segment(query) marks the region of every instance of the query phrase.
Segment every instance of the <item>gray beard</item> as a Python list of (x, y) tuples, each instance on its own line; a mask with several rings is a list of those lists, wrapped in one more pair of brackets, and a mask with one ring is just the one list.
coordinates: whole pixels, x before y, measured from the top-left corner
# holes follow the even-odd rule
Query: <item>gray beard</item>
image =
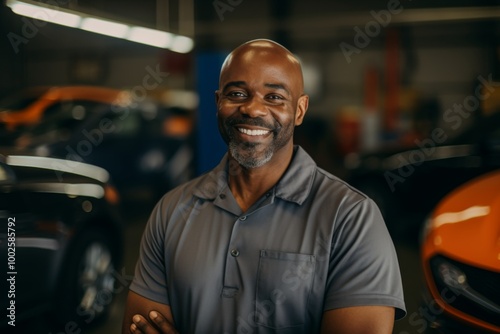
[(271, 160), (273, 156), (274, 150), (274, 145), (269, 146), (262, 155), (256, 156), (254, 149), (254, 145), (242, 144), (237, 144), (233, 141), (229, 141), (229, 150), (232, 157), (243, 167), (249, 169), (257, 168), (262, 166)]

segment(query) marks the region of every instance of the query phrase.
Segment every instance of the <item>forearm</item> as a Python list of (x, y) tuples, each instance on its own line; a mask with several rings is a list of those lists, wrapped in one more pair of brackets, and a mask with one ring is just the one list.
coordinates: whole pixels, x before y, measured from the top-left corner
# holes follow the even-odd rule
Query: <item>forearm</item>
[[(153, 328), (155, 327), (148, 324), (158, 322), (164, 327), (163, 332), (155, 331), (159, 333), (176, 333), (173, 324), (174, 322), (170, 306), (165, 304), (158, 303), (141, 296), (132, 291), (129, 291), (126, 304), (122, 326), (122, 334), (129, 334), (135, 332), (131, 330), (131, 326), (135, 323), (136, 327), (144, 325), (144, 326)], [(155, 321), (150, 317), (151, 311), (155, 311), (161, 315), (161, 318)], [(136, 315), (140, 316), (138, 321), (133, 320)], [(144, 330), (144, 334), (149, 332)], [(154, 331), (150, 332), (154, 334)]]
[(329, 334), (333, 333), (338, 334), (391, 334), (393, 330), (394, 320), (394, 313), (395, 311), (393, 307), (379, 306), (358, 306), (356, 307), (349, 307), (326, 311), (323, 315), (321, 334)]

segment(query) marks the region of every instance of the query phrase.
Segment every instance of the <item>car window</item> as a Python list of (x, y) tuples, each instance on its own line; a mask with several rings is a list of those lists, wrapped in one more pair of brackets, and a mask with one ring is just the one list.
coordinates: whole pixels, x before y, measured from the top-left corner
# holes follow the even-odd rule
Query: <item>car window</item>
[(30, 105), (36, 101), (45, 93), (47, 89), (36, 89), (28, 91), (14, 94), (10, 94), (4, 97), (0, 101), (0, 110), (18, 111), (26, 108)]
[(28, 141), (30, 146), (42, 143), (47, 144), (57, 141), (63, 141), (68, 139), (74, 132), (79, 131), (80, 127), (93, 117), (109, 107), (109, 105), (97, 102), (83, 101), (64, 101), (56, 103), (49, 107), (41, 122), (27, 129), (23, 133), (23, 141)]
[(149, 136), (159, 135), (161, 131), (161, 123), (164, 117), (164, 111), (154, 103), (142, 103), (132, 107), (132, 106), (121, 108), (111, 108), (106, 114), (105, 118), (112, 122), (114, 131), (113, 134), (120, 137), (131, 137), (143, 134)]
[(121, 109), (108, 112), (104, 117), (113, 124), (109, 127), (113, 129), (112, 133), (116, 136), (121, 137), (130, 137), (135, 135), (139, 133), (141, 126), (141, 121), (138, 114), (137, 110), (129, 108), (125, 109)]
[(467, 127), (464, 131), (455, 138), (451, 139), (451, 144), (476, 144), (485, 140), (490, 141), (494, 140), (499, 142), (500, 138), (500, 112), (484, 117), (479, 118), (476, 122)]
[(66, 100), (62, 101), (59, 101), (51, 105), (44, 111), (43, 116), (45, 118), (51, 117), (53, 115), (58, 115), (58, 117), (74, 117), (75, 119), (82, 118), (84, 111), (90, 107), (90, 109), (95, 102), (81, 101)]

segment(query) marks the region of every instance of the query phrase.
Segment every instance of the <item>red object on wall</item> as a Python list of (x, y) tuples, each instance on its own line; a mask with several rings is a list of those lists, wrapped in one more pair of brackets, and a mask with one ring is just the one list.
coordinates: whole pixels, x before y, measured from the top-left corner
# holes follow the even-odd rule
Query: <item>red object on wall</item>
[(378, 73), (377, 69), (373, 66), (369, 66), (365, 71), (364, 80), (365, 87), (364, 88), (364, 106), (366, 111), (371, 112), (376, 112), (377, 108), (378, 84)]
[(191, 53), (184, 54), (170, 51), (167, 51), (162, 54), (161, 59), (162, 59), (161, 64), (162, 71), (168, 72), (169, 74), (176, 75), (183, 75), (187, 74), (191, 71), (193, 60)]
[(360, 127), (359, 110), (355, 108), (349, 107), (345, 107), (338, 111), (336, 119), (336, 126), (335, 133), (337, 138), (338, 146), (338, 150), (341, 155), (344, 156), (350, 153), (359, 151), (360, 139)]
[(398, 102), (399, 94), (399, 35), (397, 29), (390, 29), (387, 31), (386, 42), (386, 55), (385, 59), (386, 67), (385, 65), (386, 74), (385, 72), (386, 85), (385, 106), (384, 125), (386, 132), (394, 132), (397, 130), (399, 114)]

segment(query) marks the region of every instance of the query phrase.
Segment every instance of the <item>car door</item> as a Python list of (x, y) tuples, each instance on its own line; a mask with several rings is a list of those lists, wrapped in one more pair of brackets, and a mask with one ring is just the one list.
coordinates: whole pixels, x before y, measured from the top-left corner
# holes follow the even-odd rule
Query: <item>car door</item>
[[(20, 319), (32, 311), (48, 308), (50, 303), (50, 278), (53, 273), (52, 260), (57, 253), (57, 241), (53, 238), (47, 238), (40, 229), (39, 216), (37, 212), (43, 204), (39, 198), (30, 198), (34, 193), (17, 188), (23, 181), (17, 179), (13, 169), (4, 163), (0, 163), (0, 249), (2, 256), (2, 265), (6, 277), (0, 281), (0, 290), (8, 296), (1, 299), (1, 306), (4, 310), (10, 307), (16, 319)], [(11, 319), (3, 317), (1, 324)], [(40, 193), (34, 195), (40, 197)]]

